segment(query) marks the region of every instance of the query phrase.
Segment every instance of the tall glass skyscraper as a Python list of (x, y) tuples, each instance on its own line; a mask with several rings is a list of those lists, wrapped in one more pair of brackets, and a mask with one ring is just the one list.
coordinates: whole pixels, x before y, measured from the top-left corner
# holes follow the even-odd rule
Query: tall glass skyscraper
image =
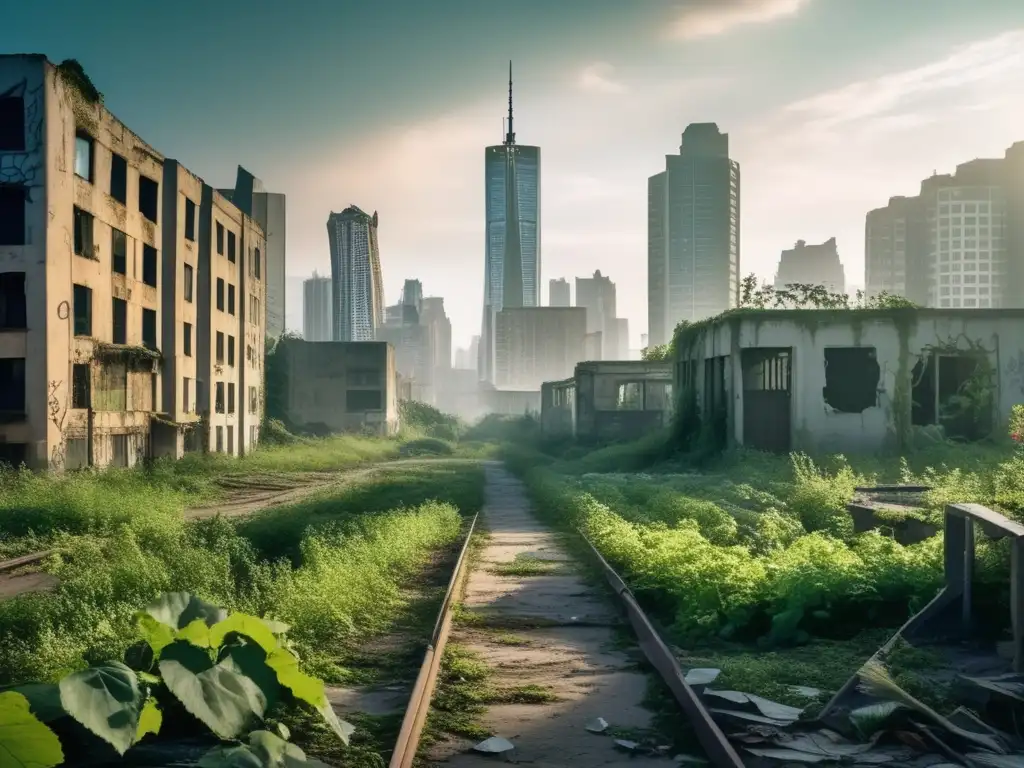
[(378, 241), (378, 216), (376, 212), (371, 216), (352, 204), (341, 213), (330, 213), (327, 226), (329, 236), (332, 270), (333, 341), (374, 341), (377, 329), (383, 325), (384, 299)]
[(493, 381), (494, 361), (494, 314), (504, 308), (540, 306), (541, 237), (540, 233), (540, 147), (516, 145), (513, 125), (511, 62), (509, 76), (509, 110), (504, 144), (485, 148), (485, 214), (486, 226), (483, 330), (481, 339), (479, 372), (484, 381)]

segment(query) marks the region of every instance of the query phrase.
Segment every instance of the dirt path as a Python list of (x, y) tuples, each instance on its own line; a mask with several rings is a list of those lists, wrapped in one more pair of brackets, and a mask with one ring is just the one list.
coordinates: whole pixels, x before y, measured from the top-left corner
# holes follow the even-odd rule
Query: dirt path
[[(620, 622), (617, 612), (599, 589), (585, 582), (576, 572), (577, 566), (559, 543), (558, 536), (533, 518), (523, 485), (496, 462), (486, 462), (486, 499), (481, 521), (490, 535), (482, 554), (469, 575), (462, 604), (472, 618), (454, 629), (451, 640), (476, 653), (493, 672), (492, 684), (502, 689), (534, 684), (546, 688), (557, 700), (540, 704), (491, 704), (483, 718), (483, 726), (494, 735), (509, 739), (516, 747), (512, 760), (538, 767), (573, 766), (609, 768), (671, 765), (669, 760), (621, 752), (608, 735), (596, 735), (585, 730), (587, 723), (601, 716), (614, 729), (642, 730), (650, 727), (652, 714), (641, 706), (648, 678), (636, 668), (636, 661), (614, 647), (614, 629)], [(473, 753), (471, 741), (456, 740), (434, 745), (427, 758), (460, 768), (493, 765), (494, 757)], [(509, 632), (515, 633), (516, 645), (509, 645)], [(543, 628), (517, 628), (532, 624)], [(518, 572), (534, 575), (506, 575)]]

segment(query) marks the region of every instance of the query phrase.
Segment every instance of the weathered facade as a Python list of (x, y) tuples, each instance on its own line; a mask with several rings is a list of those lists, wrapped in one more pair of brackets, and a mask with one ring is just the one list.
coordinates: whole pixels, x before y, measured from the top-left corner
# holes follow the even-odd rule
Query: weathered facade
[[(700, 414), (700, 426), (714, 442), (773, 451), (874, 452), (935, 438), (977, 439), (1003, 427), (1013, 405), (1024, 401), (1024, 310), (887, 309), (883, 310), (745, 310), (686, 330), (677, 338), (674, 377), (678, 410)], [(680, 423), (693, 425), (695, 420), (683, 418)]]
[[(185, 264), (194, 265), (199, 180), (143, 142), (112, 115), (81, 71), (67, 65), (55, 66), (39, 55), (0, 55), (0, 460), (40, 469), (129, 466), (148, 456), (181, 456), (186, 435), (207, 407), (198, 391), (193, 399), (182, 382), (201, 376), (191, 365), (183, 336), (186, 322), (199, 343), (205, 329), (184, 295)], [(192, 267), (192, 279), (201, 279), (201, 270)]]
[(285, 337), (282, 342), (288, 371), (286, 414), (288, 422), (300, 429), (319, 434), (346, 432), (366, 432), (383, 435), (396, 433), (399, 427), (398, 382), (394, 348), (385, 342), (309, 342)]
[(546, 382), (541, 388), (541, 420), (543, 433), (549, 437), (574, 436), (582, 439), (601, 440), (635, 439), (667, 425), (672, 413), (673, 398), (672, 365), (666, 362), (642, 361), (602, 361), (578, 363), (572, 378), (556, 382)]

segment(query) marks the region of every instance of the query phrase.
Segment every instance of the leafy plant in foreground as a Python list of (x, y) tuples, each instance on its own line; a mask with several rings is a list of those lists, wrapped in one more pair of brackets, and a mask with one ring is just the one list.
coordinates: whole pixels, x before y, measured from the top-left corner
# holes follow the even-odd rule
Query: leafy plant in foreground
[(243, 613), (230, 613), (184, 592), (167, 593), (135, 616), (141, 641), (128, 650), (124, 663), (110, 660), (70, 674), (55, 684), (24, 685), (0, 693), (0, 763), (45, 768), (61, 765), (66, 757), (59, 736), (49, 725), (69, 718), (123, 755), (146, 736), (160, 734), (165, 714), (182, 708), (222, 741), (233, 743), (214, 748), (201, 759), (202, 768), (240, 766), (265, 767), (324, 764), (307, 759), (299, 748), (287, 742), (288, 734), (283, 728), (276, 734), (262, 729), (248, 733), (247, 745), (236, 743), (278, 703), (314, 708), (345, 745), (354, 728), (337, 717), (327, 700), (323, 682), (299, 670), (299, 660), (285, 636), (289, 626)]

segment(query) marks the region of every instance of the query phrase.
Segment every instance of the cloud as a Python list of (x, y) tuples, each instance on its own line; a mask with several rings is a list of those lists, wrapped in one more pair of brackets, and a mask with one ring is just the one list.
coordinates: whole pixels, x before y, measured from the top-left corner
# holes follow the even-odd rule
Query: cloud
[(578, 78), (579, 86), (586, 91), (598, 93), (621, 93), (626, 90), (625, 85), (613, 78), (614, 68), (611, 64), (604, 62), (595, 62), (584, 67), (581, 71)]
[(717, 36), (739, 26), (766, 23), (795, 15), (808, 4), (811, 0), (689, 0), (667, 29), (667, 36), (673, 39), (686, 40)]

